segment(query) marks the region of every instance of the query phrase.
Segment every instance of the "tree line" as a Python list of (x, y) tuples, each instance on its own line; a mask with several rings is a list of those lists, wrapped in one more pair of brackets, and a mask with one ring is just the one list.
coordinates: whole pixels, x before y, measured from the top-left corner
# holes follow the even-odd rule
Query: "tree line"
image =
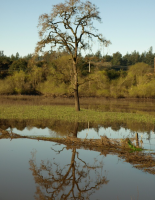
[[(88, 54), (84, 56), (83, 57), (80, 53), (79, 66), (80, 69), (83, 73), (87, 72), (89, 60), (91, 64), (92, 67), (96, 64), (100, 65), (101, 67), (108, 66), (130, 66), (140, 62), (146, 63), (152, 67), (154, 66), (154, 61), (155, 53), (153, 53), (153, 49), (151, 46), (148, 51), (142, 52), (141, 55), (138, 51), (134, 51), (130, 53), (126, 53), (124, 56), (119, 52), (113, 53), (113, 55), (109, 55), (107, 54), (102, 56), (102, 54), (100, 50), (95, 53)], [(12, 74), (16, 71), (21, 71), (19, 70), (25, 71), (29, 71), (29, 64), (34, 58), (32, 54), (29, 54), (22, 57), (17, 51), (16, 55), (6, 56), (3, 51), (0, 51), (0, 79), (2, 79)], [(35, 63), (37, 67), (42, 67), (45, 63), (49, 65), (50, 64), (52, 59), (56, 59), (64, 54), (65, 55), (67, 55), (67, 52), (63, 51), (64, 52), (59, 52), (53, 51), (55, 52), (49, 52), (43, 55), (44, 56), (39, 56), (35, 57)]]
[[(26, 56), (22, 57), (18, 53), (9, 57), (5, 56), (4, 53), (0, 55), (0, 94), (32, 94), (69, 97), (73, 97), (74, 95), (73, 88), (71, 83), (72, 69), (72, 65), (71, 56), (67, 52), (63, 51), (54, 51), (50, 52), (46, 52), (43, 56), (34, 56), (30, 54)], [(155, 82), (155, 78), (153, 70), (153, 65), (147, 63), (153, 62), (154, 56), (151, 49), (145, 53), (146, 62), (138, 62), (142, 60), (137, 60), (137, 62), (133, 63), (124, 70), (116, 70), (111, 67), (107, 67), (104, 65), (111, 62), (104, 59), (108, 56), (97, 57), (97, 53), (93, 55), (87, 55), (84, 57), (81, 55), (78, 56), (78, 60), (77, 65), (79, 80), (79, 95), (87, 97), (110, 97), (114, 98), (125, 97), (155, 98), (155, 91), (154, 86)], [(90, 62), (91, 71), (89, 73), (89, 60)], [(140, 59), (144, 53), (138, 55)], [(114, 55), (111, 60), (115, 59)], [(131, 59), (133, 54), (131, 52)], [(124, 56), (121, 58), (123, 61)], [(149, 57), (148, 55), (152, 55)]]
[(125, 53), (127, 54), (123, 55), (119, 52), (118, 51), (114, 53), (112, 54), (114, 55), (109, 55), (107, 54), (103, 56), (102, 55), (101, 51), (98, 51), (94, 54), (89, 54), (85, 56), (85, 59), (89, 60), (89, 59), (95, 62), (100, 62), (107, 63), (107, 62), (111, 64), (111, 66), (128, 66), (133, 65), (139, 62), (143, 62), (150, 65), (150, 66), (154, 66), (154, 61), (155, 53), (153, 53), (153, 47), (151, 46), (148, 51), (145, 51), (140, 54), (137, 50), (136, 52), (136, 50), (130, 53)]

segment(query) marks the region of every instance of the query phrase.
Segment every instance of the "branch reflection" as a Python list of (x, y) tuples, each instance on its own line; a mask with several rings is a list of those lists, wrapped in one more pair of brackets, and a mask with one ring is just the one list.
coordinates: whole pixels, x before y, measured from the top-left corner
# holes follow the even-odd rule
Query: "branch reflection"
[[(37, 152), (35, 151), (32, 152), (32, 159), (29, 161), (30, 165), (30, 169), (32, 170), (35, 181), (37, 185), (35, 199), (78, 199), (82, 200), (85, 199), (89, 199), (92, 194), (99, 189), (105, 184), (109, 182), (105, 176), (103, 176), (103, 162), (98, 161), (97, 159), (92, 156), (91, 161), (94, 160), (94, 163), (87, 163), (86, 159), (84, 159), (82, 154), (80, 153), (86, 150), (77, 151), (77, 148), (68, 146), (64, 147), (60, 145), (58, 150), (58, 144), (55, 148), (51, 148), (52, 152), (51, 156), (55, 155), (52, 162), (51, 158), (47, 160), (42, 160), (38, 165), (37, 158)], [(61, 154), (68, 149), (67, 154), (69, 157), (71, 154), (71, 158), (70, 162), (65, 160), (68, 160), (64, 158), (63, 162), (59, 163), (57, 157)], [(74, 124), (76, 125), (74, 131), (74, 137), (76, 134), (78, 124)]]

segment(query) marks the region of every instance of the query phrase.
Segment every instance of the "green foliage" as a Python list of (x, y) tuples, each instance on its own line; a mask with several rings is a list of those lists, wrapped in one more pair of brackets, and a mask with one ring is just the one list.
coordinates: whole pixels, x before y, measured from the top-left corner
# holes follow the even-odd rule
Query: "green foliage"
[(122, 64), (126, 66), (129, 65), (133, 65), (138, 62), (141, 62), (140, 56), (139, 52), (133, 51), (135, 52), (133, 52), (130, 54), (126, 54), (123, 58)]
[(1, 79), (5, 78), (8, 74), (8, 71), (9, 67), (12, 63), (11, 59), (8, 57), (4, 56), (0, 56), (0, 77)]
[(150, 66), (144, 63), (138, 63), (130, 67), (127, 73), (127, 75), (124, 79), (123, 83), (122, 83), (126, 88), (130, 88), (132, 86), (138, 86), (136, 85), (144, 84), (148, 82), (150, 78), (149, 73), (150, 75), (153, 70)]
[(42, 106), (28, 105), (9, 105), (5, 104), (7, 105), (0, 105), (0, 119), (15, 119), (19, 120), (26, 119), (36, 119), (40, 120), (47, 119), (51, 119), (67, 121), (74, 122), (99, 122), (103, 123), (108, 121), (109, 122), (114, 122), (123, 123), (127, 122), (136, 123), (136, 122), (154, 124), (155, 122), (155, 116), (154, 116), (147, 114), (128, 113), (124, 112), (125, 113), (117, 112), (102, 112), (88, 109), (81, 109), (81, 112), (75, 112), (74, 107), (64, 106), (58, 106), (46, 105)]
[(10, 81), (7, 79), (9, 78), (1, 80), (0, 81), (0, 94), (13, 94), (13, 90), (11, 86)]
[(151, 66), (154, 66), (154, 59), (155, 55), (153, 53), (153, 49), (151, 46), (149, 50), (145, 55), (147, 55), (145, 57), (145, 61), (143, 61)]
[[(79, 91), (80, 95), (83, 96), (103, 96), (108, 97), (109, 95), (109, 81), (105, 71), (94, 71), (94, 73), (89, 75), (88, 79), (85, 83), (80, 86)], [(79, 82), (81, 81), (80, 79)]]
[(27, 83), (29, 84), (30, 92), (32, 93), (36, 93), (40, 83), (42, 82), (43, 78), (42, 74), (43, 72), (42, 68), (38, 68), (37, 66), (33, 66), (33, 68), (31, 68), (31, 70), (29, 74), (27, 74)]
[(117, 98), (121, 98), (126, 97), (128, 92), (126, 88), (120, 83), (122, 83), (122, 79), (118, 80), (113, 80), (110, 85), (110, 97)]
[(22, 71), (18, 72), (15, 72), (13, 76), (10, 76), (8, 77), (4, 80), (5, 88), (2, 84), (0, 87), (0, 94), (21, 94), (24, 89), (25, 85), (26, 87), (25, 82), (25, 73)]
[(142, 63), (138, 63), (130, 67), (128, 73), (134, 75), (138, 75), (143, 76), (144, 74), (153, 72), (152, 67), (151, 68), (148, 64)]
[(137, 85), (139, 86), (132, 86), (129, 90), (129, 97), (133, 97), (144, 98), (155, 98), (155, 86), (154, 88), (155, 83), (155, 79), (145, 84), (142, 84), (144, 83)]
[(12, 62), (18, 60), (20, 57), (19, 53), (17, 51), (16, 55), (14, 55), (12, 54), (10, 58)]
[[(33, 58), (31, 54), (26, 58), (18, 58), (17, 60), (18, 54), (13, 62), (11, 58), (4, 56), (0, 56), (0, 78), (2, 79), (0, 82), (0, 94), (47, 94), (59, 96), (73, 96), (73, 79), (71, 78), (73, 74), (72, 67), (72, 61), (70, 56), (65, 52), (50, 52), (52, 53), (47, 53), (38, 60), (38, 56)], [(93, 55), (88, 55), (84, 58), (79, 55), (77, 64), (79, 80), (79, 92), (80, 96), (89, 96), (121, 98), (124, 97), (151, 98), (155, 98), (155, 77), (154, 72), (152, 66), (145, 63), (137, 63), (129, 67), (127, 71), (122, 70), (118, 71), (109, 67), (110, 69), (103, 70), (98, 65), (98, 63), (102, 64), (102, 62), (91, 62), (91, 71), (89, 74), (89, 60), (95, 55), (91, 54)], [(124, 57), (125, 57), (128, 64), (131, 63), (137, 62), (138, 59), (144, 60), (146, 62), (152, 62), (152, 56), (154, 56), (151, 49), (147, 52), (146, 52), (141, 55), (135, 51), (131, 54), (126, 54), (122, 59), (122, 64), (124, 61)], [(107, 60), (113, 58), (107, 55), (103, 57), (103, 61)], [(121, 58), (120, 52), (117, 52), (117, 57), (115, 54), (115, 58)], [(10, 72), (8, 77), (8, 71)]]
[(32, 59), (33, 55), (31, 54), (29, 54), (23, 57), (23, 58), (28, 61), (31, 59)]
[(120, 66), (122, 63), (122, 54), (119, 52), (117, 52), (113, 54), (113, 58), (112, 58), (111, 62), (113, 66)]
[(142, 151), (144, 149), (136, 147), (135, 147), (129, 139), (128, 140), (128, 144), (132, 151)]
[(62, 56), (56, 59), (53, 59), (50, 66), (49, 67), (49, 72), (47, 76), (45, 81), (39, 84), (39, 91), (44, 94), (59, 95), (69, 95), (73, 92), (72, 89), (72, 83), (71, 76), (73, 72), (71, 66), (72, 66), (72, 62), (69, 55), (64, 55), (66, 56)]
[(99, 50), (95, 53), (94, 58), (95, 56), (95, 61), (99, 62), (102, 58), (102, 54), (100, 50)]
[[(84, 77), (88, 75), (89, 75), (89, 58), (86, 62), (86, 59), (83, 59), (81, 56), (79, 59), (78, 57), (77, 69), (78, 67), (78, 72), (80, 76), (84, 76)], [(93, 72), (95, 67), (91, 62), (90, 64), (91, 72)]]
[(112, 58), (111, 60), (107, 60), (106, 62), (110, 62), (111, 61), (114, 66), (120, 66), (120, 65), (124, 66), (128, 66), (133, 65), (140, 62), (143, 62), (150, 65), (151, 66), (155, 65), (154, 64), (154, 60), (155, 54), (153, 54), (153, 49), (151, 46), (148, 51), (149, 52), (144, 52), (141, 54), (137, 51), (133, 51), (131, 54), (127, 53), (127, 54), (123, 56), (118, 52), (114, 53)]
[(0, 51), (0, 57), (3, 57), (4, 55), (4, 51)]
[(106, 62), (111, 62), (111, 61), (113, 57), (109, 55), (106, 54), (103, 58), (103, 61)]
[(0, 87), (0, 94), (34, 94), (39, 93), (37, 89), (38, 89), (39, 85), (39, 83), (41, 83), (43, 78), (42, 74), (43, 72), (42, 68), (39, 68), (35, 66), (34, 65), (32, 69), (31, 67), (31, 71), (28, 74), (25, 72), (21, 70), (19, 71), (14, 71), (12, 75), (7, 77), (3, 82)]
[(52, 63), (52, 65), (50, 69), (50, 75), (54, 77), (52, 78), (56, 80), (56, 81), (60, 81), (64, 83), (65, 84), (70, 84), (72, 80), (71, 79), (72, 73), (73, 73), (72, 69), (72, 65), (71, 56), (67, 55), (69, 56), (63, 56), (53, 60)]
[(127, 54), (123, 56), (122, 60), (122, 64), (123, 66), (127, 66), (132, 65), (131, 56), (131, 54), (128, 54), (127, 52)]
[(20, 57), (19, 53), (17, 51), (15, 58), (16, 56), (16, 59), (17, 61)]
[(120, 73), (120, 77), (115, 80), (113, 78), (110, 85), (110, 93), (111, 97), (117, 98), (120, 97), (140, 97), (144, 98), (153, 97), (154, 99), (154, 89), (152, 86), (154, 82), (154, 74), (152, 74), (153, 70), (150, 66), (144, 63), (138, 63), (132, 66), (131, 66), (127, 72)]
[(10, 75), (11, 74), (15, 73), (13, 72), (16, 71), (20, 71), (21, 70), (26, 71), (27, 69), (27, 65), (28, 63), (26, 59), (20, 58), (20, 59), (13, 61), (13, 62), (9, 68)]
[(107, 75), (110, 80), (117, 79), (120, 75), (121, 74), (120, 71), (117, 71), (113, 69), (109, 70), (106, 71)]
[(43, 94), (57, 96), (61, 96), (68, 95), (69, 97), (70, 93), (70, 87), (63, 83), (55, 81), (52, 78), (52, 76), (49, 76), (47, 80), (47, 81), (44, 82), (39, 85), (39, 91)]

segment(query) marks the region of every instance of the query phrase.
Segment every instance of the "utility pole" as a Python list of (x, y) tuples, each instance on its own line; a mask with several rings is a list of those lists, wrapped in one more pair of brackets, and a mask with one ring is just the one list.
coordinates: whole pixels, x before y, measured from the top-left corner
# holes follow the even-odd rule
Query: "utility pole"
[(89, 62), (89, 74), (90, 72), (90, 60)]
[[(90, 72), (90, 60), (89, 62), (89, 74)], [(90, 79), (89, 81), (89, 90), (90, 88)]]

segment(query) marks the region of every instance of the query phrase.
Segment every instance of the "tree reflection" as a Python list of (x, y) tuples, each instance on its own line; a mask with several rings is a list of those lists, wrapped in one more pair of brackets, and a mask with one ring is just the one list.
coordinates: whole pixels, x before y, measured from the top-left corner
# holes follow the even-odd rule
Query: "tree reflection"
[[(48, 127), (49, 130), (51, 130), (51, 137), (54, 131), (57, 135), (61, 136), (65, 136), (71, 133), (73, 133), (74, 128), (76, 127), (74, 123), (72, 122), (63, 121), (55, 120), (19, 120), (11, 119), (7, 120), (3, 119), (0, 119), (0, 127), (4, 130), (10, 128), (10, 127), (15, 128), (22, 131), (23, 130), (26, 128), (29, 129), (34, 128), (32, 127), (40, 128), (44, 129)], [(105, 129), (110, 127), (115, 131), (121, 130), (119, 129), (121, 128), (130, 129), (130, 131), (135, 132), (143, 132), (141, 133), (147, 132), (148, 136), (149, 137), (152, 131), (153, 132), (155, 133), (155, 126), (154, 124), (144, 123), (133, 123), (132, 121), (122, 122), (114, 122), (108, 121), (101, 124), (97, 124), (90, 122), (89, 124), (89, 128), (94, 128), (97, 133), (100, 127), (104, 127)], [(79, 122), (81, 123), (78, 123), (78, 130), (79, 132), (87, 128), (88, 128), (88, 122), (83, 123)]]
[[(36, 158), (37, 151), (32, 152), (32, 159), (29, 161), (30, 165), (30, 169), (32, 170), (35, 181), (38, 186), (37, 187), (36, 192), (35, 199), (42, 199), (46, 200), (51, 199), (81, 199), (79, 200), (88, 199), (97, 190), (104, 184), (107, 184), (109, 181), (102, 174), (103, 167), (103, 163), (95, 159), (93, 164), (86, 163), (86, 161), (81, 158), (80, 155), (75, 146), (73, 147), (67, 146), (57, 150), (51, 148), (52, 154), (56, 154), (56, 156), (53, 158), (54, 162), (47, 160), (48, 161), (42, 160), (38, 166)], [(72, 153), (71, 154), (71, 161), (65, 165), (65, 157), (64, 159), (63, 166), (59, 164), (55, 160), (57, 159), (57, 154), (61, 154), (65, 149), (70, 149)], [(78, 125), (79, 124), (75, 123), (74, 136), (75, 138), (78, 129)], [(101, 173), (98, 171), (101, 170)]]
[[(37, 166), (36, 159), (36, 152), (32, 152), (32, 158), (30, 161), (30, 168), (33, 172), (33, 174), (35, 181), (38, 186), (37, 187), (35, 199), (82, 199), (89, 199), (90, 196), (104, 184), (106, 184), (109, 182), (104, 175), (102, 177), (97, 169), (102, 169), (103, 168), (103, 164), (102, 163), (90, 165), (88, 164), (83, 160), (79, 157), (79, 153), (76, 150), (76, 148), (72, 148), (72, 153), (71, 160), (70, 164), (67, 164), (63, 166), (61, 166), (55, 162), (53, 162), (53, 163), (48, 160), (47, 162), (43, 161), (41, 162), (39, 167)], [(95, 180), (92, 180), (92, 174), (94, 178), (95, 176)], [(58, 153), (62, 152), (60, 150)]]

